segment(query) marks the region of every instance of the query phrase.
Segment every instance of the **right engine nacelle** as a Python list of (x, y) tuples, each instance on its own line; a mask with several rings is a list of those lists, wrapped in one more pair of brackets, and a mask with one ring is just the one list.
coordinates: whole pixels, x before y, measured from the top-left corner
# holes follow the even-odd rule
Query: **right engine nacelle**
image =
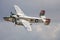
[(52, 19), (47, 19), (46, 17), (46, 20), (44, 24), (47, 25), (49, 25), (51, 20)]

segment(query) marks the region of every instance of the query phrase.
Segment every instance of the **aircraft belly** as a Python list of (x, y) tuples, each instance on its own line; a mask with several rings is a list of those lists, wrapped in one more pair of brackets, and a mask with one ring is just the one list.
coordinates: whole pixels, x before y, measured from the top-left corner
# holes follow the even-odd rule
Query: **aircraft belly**
[(30, 22), (31, 23), (41, 23), (44, 22), (40, 19), (41, 20), (37, 19), (24, 19)]
[(30, 19), (30, 23), (42, 23), (42, 20), (37, 19), (31, 20), (33, 19)]
[(42, 23), (43, 22), (42, 19), (38, 20), (40, 19), (35, 19), (23, 18), (19, 18), (22, 19), (29, 21), (31, 23)]

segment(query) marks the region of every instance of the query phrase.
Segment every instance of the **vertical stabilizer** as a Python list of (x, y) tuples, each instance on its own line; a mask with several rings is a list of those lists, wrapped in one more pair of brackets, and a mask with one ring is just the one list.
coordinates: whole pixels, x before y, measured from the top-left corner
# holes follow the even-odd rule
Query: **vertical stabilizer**
[(44, 16), (45, 14), (45, 10), (41, 10), (39, 17), (40, 16)]
[(46, 18), (45, 15), (45, 10), (41, 10), (40, 14), (38, 15), (42, 18)]

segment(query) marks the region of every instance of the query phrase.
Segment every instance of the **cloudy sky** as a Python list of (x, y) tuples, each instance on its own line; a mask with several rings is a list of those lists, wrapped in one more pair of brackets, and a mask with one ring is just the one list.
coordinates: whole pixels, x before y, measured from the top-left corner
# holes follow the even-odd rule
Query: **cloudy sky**
[[(60, 0), (0, 0), (0, 40), (59, 40), (60, 38), (60, 34), (59, 36), (60, 32), (60, 17), (59, 19), (60, 15)], [(15, 4), (19, 6), (23, 11), (26, 15), (31, 16), (39, 17), (39, 14), (42, 9), (44, 9), (46, 11), (46, 15), (45, 13), (46, 17), (51, 18), (51, 24), (48, 26), (45, 25), (40, 23), (41, 24), (33, 24), (32, 27), (33, 31), (31, 32), (27, 32), (24, 28), (23, 26), (17, 26), (12, 23), (3, 21), (2, 17), (7, 16), (9, 16), (11, 11), (13, 11), (14, 14), (14, 7), (13, 7)], [(32, 14), (33, 14), (33, 15), (32, 16)]]

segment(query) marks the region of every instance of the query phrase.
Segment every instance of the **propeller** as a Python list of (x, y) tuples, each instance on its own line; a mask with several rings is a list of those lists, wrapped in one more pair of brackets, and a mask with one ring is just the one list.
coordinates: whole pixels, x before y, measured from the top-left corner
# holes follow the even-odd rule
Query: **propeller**
[(11, 12), (11, 15), (15, 15), (15, 14)]
[(12, 17), (12, 15), (16, 15), (11, 12), (9, 13), (11, 13), (10, 17)]

